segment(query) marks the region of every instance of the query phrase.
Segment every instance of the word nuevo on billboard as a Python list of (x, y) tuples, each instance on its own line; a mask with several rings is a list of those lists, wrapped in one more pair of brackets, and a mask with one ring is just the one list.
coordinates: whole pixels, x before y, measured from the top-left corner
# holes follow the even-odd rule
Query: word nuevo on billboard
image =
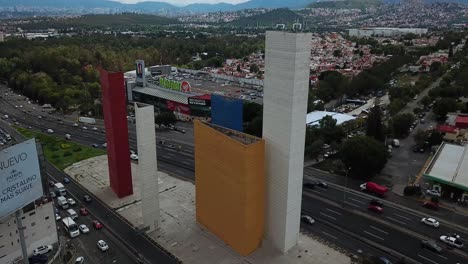
[(1, 152), (0, 153), (0, 218), (8, 215), (14, 212), (20, 208), (34, 201), (43, 195), (42, 183), (40, 174), (40, 170), (35, 141), (33, 138), (24, 142), (10, 147)]
[(190, 83), (186, 81), (181, 82), (165, 79), (167, 78), (160, 78), (159, 82), (161, 87), (172, 90), (182, 92), (188, 93), (191, 92), (191, 87)]

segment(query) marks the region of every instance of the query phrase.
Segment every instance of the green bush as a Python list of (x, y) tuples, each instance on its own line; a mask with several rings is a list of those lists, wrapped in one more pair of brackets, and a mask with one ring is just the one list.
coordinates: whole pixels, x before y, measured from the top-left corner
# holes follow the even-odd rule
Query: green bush
[(54, 153), (51, 157), (55, 159), (60, 157), (60, 155), (59, 155), (55, 153), (55, 155)]
[(82, 150), (82, 148), (78, 146), (74, 147), (73, 150), (72, 148), (73, 152), (78, 152)]
[(73, 154), (69, 151), (65, 151), (63, 155), (63, 157), (71, 156)]

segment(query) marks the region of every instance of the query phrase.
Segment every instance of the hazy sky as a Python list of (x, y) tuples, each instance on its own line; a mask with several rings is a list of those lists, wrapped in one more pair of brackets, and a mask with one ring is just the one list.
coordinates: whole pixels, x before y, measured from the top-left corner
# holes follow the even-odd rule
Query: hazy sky
[(179, 6), (186, 5), (194, 3), (208, 3), (213, 4), (223, 2), (227, 3), (236, 4), (248, 1), (249, 0), (112, 0), (117, 2), (126, 3), (135, 3), (147, 1), (162, 2), (166, 2), (175, 5)]

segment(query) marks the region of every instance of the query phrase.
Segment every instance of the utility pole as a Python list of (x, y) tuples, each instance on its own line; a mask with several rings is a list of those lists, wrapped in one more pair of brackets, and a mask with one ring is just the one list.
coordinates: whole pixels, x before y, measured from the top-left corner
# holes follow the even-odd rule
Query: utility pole
[(21, 247), (23, 258), (23, 263), (25, 264), (29, 264), (29, 263), (26, 244), (24, 234), (24, 228), (22, 224), (22, 222), (20, 210), (17, 210), (15, 214), (16, 218), (17, 227), (19, 234)]

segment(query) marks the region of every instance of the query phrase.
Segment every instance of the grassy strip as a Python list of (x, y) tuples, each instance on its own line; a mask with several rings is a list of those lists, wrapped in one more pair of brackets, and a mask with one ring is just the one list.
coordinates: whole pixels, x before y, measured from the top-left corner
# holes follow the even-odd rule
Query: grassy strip
[(34, 138), (38, 139), (43, 146), (44, 155), (46, 159), (57, 167), (61, 170), (63, 170), (74, 163), (97, 156), (104, 155), (107, 153), (102, 150), (86, 146), (62, 139), (54, 136), (32, 131), (21, 127), (15, 127), (21, 134), (28, 138)]

